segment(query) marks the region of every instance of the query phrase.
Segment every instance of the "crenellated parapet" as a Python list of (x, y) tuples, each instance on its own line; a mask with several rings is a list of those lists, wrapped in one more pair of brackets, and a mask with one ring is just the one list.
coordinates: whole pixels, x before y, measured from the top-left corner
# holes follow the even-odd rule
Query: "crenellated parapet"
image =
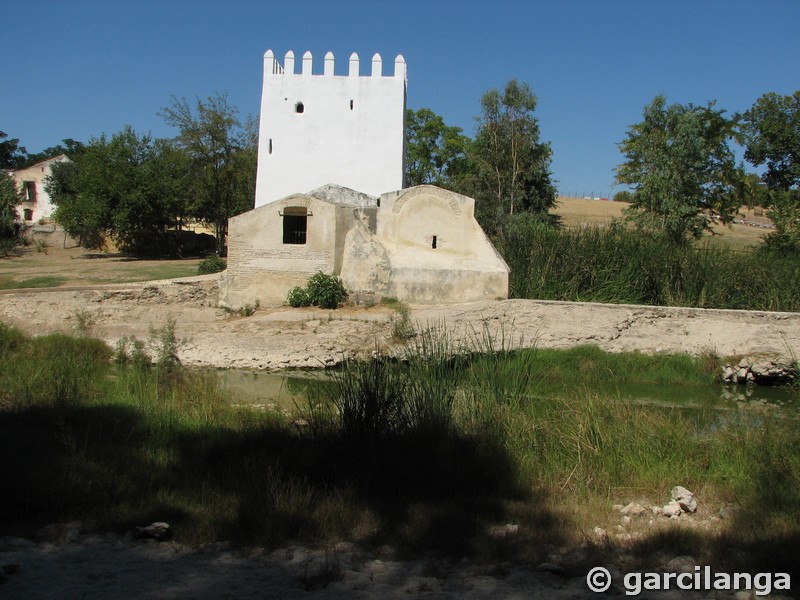
[[(272, 50), (268, 50), (264, 55), (264, 76), (275, 76), (290, 75), (313, 76), (313, 57), (311, 51), (306, 51), (301, 58), (300, 70), (298, 74), (294, 52), (290, 50), (286, 53), (282, 66)], [(360, 72), (360, 60), (358, 54), (353, 51), (348, 60), (348, 74), (344, 76), (338, 76), (334, 75), (335, 65), (335, 58), (332, 52), (327, 52), (323, 60), (323, 72), (321, 77), (383, 77), (383, 60), (379, 53), (375, 53), (371, 60), (371, 69), (369, 74)], [(405, 59), (402, 55), (398, 55), (394, 62), (394, 73), (385, 75), (389, 77), (407, 79), (407, 71)]]

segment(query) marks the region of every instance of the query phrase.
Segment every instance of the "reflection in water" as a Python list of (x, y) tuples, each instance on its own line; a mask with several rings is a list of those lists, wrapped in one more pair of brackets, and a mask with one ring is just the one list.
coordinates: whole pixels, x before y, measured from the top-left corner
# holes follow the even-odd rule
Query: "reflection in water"
[[(689, 386), (646, 384), (632, 384), (614, 385), (609, 384), (590, 388), (583, 386), (540, 386), (535, 392), (535, 396), (571, 395), (584, 392), (607, 397), (624, 402), (655, 405), (679, 409), (706, 423), (717, 420), (721, 411), (732, 410), (744, 403), (750, 406), (761, 404), (766, 408), (796, 406), (796, 393), (789, 389), (758, 386), (725, 385)], [(324, 396), (331, 380), (330, 373), (322, 370), (291, 371), (278, 373), (231, 369), (218, 372), (221, 383), (233, 396), (236, 402), (250, 404), (291, 413), (299, 407), (305, 407), (308, 397), (317, 399)]]

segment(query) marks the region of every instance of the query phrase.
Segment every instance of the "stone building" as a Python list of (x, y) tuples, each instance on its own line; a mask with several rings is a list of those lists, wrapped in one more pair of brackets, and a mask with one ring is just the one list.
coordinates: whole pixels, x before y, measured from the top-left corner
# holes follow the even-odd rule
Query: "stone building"
[(329, 185), (307, 193), (291, 195), (229, 220), (228, 267), (221, 280), (220, 301), (223, 306), (238, 308), (257, 299), (269, 303), (283, 303), (291, 287), (305, 285), (308, 278), (318, 271), (339, 276), (349, 290), (420, 303), (463, 302), (507, 298), (509, 269), (474, 218), (474, 199), (433, 186), (425, 185), (388, 193), (375, 198), (339, 186)]
[(220, 304), (235, 309), (252, 302), (283, 303), (291, 287), (305, 285), (309, 277), (318, 271), (339, 276), (347, 289), (414, 303), (459, 302), (507, 298), (509, 269), (475, 220), (473, 199), (430, 185), (403, 189), (404, 119), (406, 100), (406, 64), (398, 55), (393, 76), (383, 76), (380, 55), (373, 56), (371, 75), (361, 76), (357, 54), (350, 55), (348, 76), (334, 74), (334, 55), (326, 54), (323, 74), (314, 74), (311, 53), (304, 54), (301, 73), (295, 73), (293, 52), (287, 53), (282, 67), (270, 50), (265, 55), (255, 209), (228, 220), (228, 266), (220, 281)]

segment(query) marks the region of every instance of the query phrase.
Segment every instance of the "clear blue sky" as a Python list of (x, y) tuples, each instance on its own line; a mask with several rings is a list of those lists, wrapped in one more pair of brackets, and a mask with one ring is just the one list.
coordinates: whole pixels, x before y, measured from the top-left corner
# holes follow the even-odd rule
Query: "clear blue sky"
[(355, 50), (365, 62), (378, 51), (387, 63), (403, 53), (409, 67), (409, 108), (429, 107), (472, 136), (482, 93), (515, 78), (528, 83), (536, 93), (542, 137), (553, 144), (552, 172), (562, 193), (613, 195), (613, 170), (622, 158), (617, 147), (631, 124), (640, 120), (643, 107), (661, 92), (672, 102), (703, 104), (712, 99), (730, 112), (747, 110), (764, 92), (789, 94), (800, 88), (800, 2), (793, 0), (545, 0), (477, 2), (468, 0), (322, 1), (172, 0), (102, 1), (72, 0), (4, 0), (0, 9), (0, 53), (4, 69), (0, 94), (0, 128), (34, 153), (70, 137), (81, 141), (119, 131), (126, 125), (161, 138), (175, 135), (157, 114), (173, 95), (190, 99), (226, 92), (242, 116), (259, 113), (263, 53), (270, 48), (281, 58), (290, 48), (298, 56), (309, 49), (319, 62), (329, 49), (337, 58), (337, 74), (344, 72), (348, 55)]

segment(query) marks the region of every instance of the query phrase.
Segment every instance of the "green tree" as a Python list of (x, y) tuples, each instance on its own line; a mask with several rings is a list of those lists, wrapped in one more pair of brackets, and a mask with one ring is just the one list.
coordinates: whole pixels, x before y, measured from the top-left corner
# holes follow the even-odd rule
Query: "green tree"
[(766, 165), (766, 171), (763, 176), (767, 189), (769, 212), (777, 230), (766, 239), (771, 245), (786, 248), (800, 249), (800, 170), (800, 89), (790, 96), (783, 96), (773, 93), (764, 94), (740, 119), (740, 125), (746, 150), (745, 158), (756, 166)]
[(618, 202), (631, 203), (632, 193), (626, 190), (622, 190), (614, 194), (613, 199), (614, 202)]
[(24, 147), (19, 146), (19, 140), (14, 138), (9, 138), (5, 132), (0, 131), (0, 169), (17, 169), (23, 167), (26, 163), (27, 157), (27, 153)]
[(248, 119), (243, 125), (238, 118), (238, 110), (228, 104), (227, 95), (218, 95), (203, 100), (197, 99), (193, 109), (184, 98), (172, 97), (170, 106), (163, 108), (160, 114), (168, 124), (177, 128), (179, 132), (175, 140), (176, 146), (186, 152), (189, 158), (188, 167), (188, 176), (185, 180), (188, 194), (193, 200), (188, 207), (191, 215), (214, 227), (217, 243), (217, 253), (221, 256), (225, 254), (228, 218), (253, 208), (257, 157), (257, 131), (254, 120)]
[(464, 136), (461, 127), (447, 126), (441, 116), (426, 108), (415, 111), (409, 108), (406, 113), (406, 161), (405, 186), (431, 184), (447, 187), (450, 180), (463, 170), (466, 159), (466, 150), (470, 141), (468, 137)]
[(468, 168), (469, 176), (464, 179), (465, 188), (477, 199), (477, 211), (483, 225), (491, 230), (498, 219), (521, 212), (544, 214), (556, 203), (556, 191), (551, 178), (550, 166), (552, 154), (550, 143), (540, 142), (540, 130), (538, 119), (533, 116), (538, 100), (528, 85), (513, 79), (506, 84), (502, 92), (496, 89), (488, 90), (481, 99), (482, 115), (479, 119), (477, 133), (469, 152), (470, 164)]
[(733, 135), (735, 122), (724, 117), (724, 111), (714, 108), (713, 101), (706, 106), (673, 104), (668, 106), (664, 96), (659, 95), (644, 109), (642, 122), (633, 125), (624, 141), (618, 145), (626, 160), (616, 168), (616, 182), (633, 186), (632, 204), (627, 217), (642, 227), (661, 232), (674, 241), (684, 243), (690, 236), (699, 237), (717, 219), (728, 223), (740, 205), (746, 202), (742, 184), (744, 173), (736, 164), (729, 142)]
[(84, 144), (71, 138), (63, 139), (61, 144), (46, 148), (40, 152), (32, 154), (29, 153), (26, 158), (26, 165), (31, 165), (63, 154), (73, 159), (84, 150)]
[(154, 139), (148, 135), (139, 136), (132, 128), (126, 127), (123, 131), (113, 135), (109, 141), (104, 135), (89, 142), (73, 161), (55, 165), (46, 183), (46, 187), (56, 207), (54, 218), (65, 227), (66, 231), (87, 247), (103, 247), (106, 238), (111, 237), (121, 250), (134, 254), (153, 254), (170, 253), (175, 239), (170, 239), (167, 232), (175, 227), (184, 210), (185, 201), (180, 184), (181, 155), (167, 141)]
[(0, 252), (6, 253), (19, 242), (16, 207), (21, 200), (19, 191), (13, 179), (10, 175), (0, 171)]

